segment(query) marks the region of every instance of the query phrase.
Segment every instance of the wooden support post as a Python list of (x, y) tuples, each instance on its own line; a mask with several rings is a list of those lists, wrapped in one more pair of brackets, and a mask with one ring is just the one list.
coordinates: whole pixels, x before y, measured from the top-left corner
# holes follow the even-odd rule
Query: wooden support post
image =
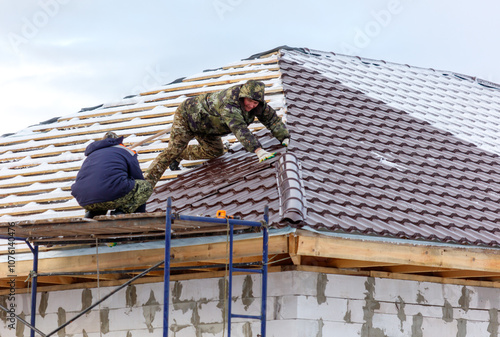
[(301, 255), (297, 255), (298, 243), (299, 237), (293, 233), (288, 235), (288, 251), (294, 265), (301, 265)]

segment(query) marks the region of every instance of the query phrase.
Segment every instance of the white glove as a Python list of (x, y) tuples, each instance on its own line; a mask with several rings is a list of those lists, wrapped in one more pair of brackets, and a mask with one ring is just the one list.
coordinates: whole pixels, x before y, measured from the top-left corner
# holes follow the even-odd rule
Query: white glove
[(256, 153), (259, 159), (259, 162), (262, 162), (268, 159), (275, 157), (276, 153), (270, 153), (262, 149), (260, 149), (256, 151)]
[(286, 147), (288, 147), (290, 140), (289, 138), (285, 138), (282, 142), (282, 145)]

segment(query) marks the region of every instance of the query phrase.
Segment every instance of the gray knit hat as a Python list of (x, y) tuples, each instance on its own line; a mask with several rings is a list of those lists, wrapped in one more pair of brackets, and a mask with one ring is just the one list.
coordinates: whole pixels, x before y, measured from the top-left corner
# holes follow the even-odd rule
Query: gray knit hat
[(116, 139), (120, 137), (115, 133), (111, 131), (109, 131), (103, 136), (102, 140), (103, 139), (111, 138)]

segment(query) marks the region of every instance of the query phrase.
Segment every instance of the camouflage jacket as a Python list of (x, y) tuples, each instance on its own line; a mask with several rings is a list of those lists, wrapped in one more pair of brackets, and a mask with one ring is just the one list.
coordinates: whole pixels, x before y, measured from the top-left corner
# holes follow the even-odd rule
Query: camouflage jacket
[[(267, 104), (264, 99), (264, 83), (251, 80), (244, 84), (233, 86), (221, 91), (200, 95), (186, 100), (181, 106), (179, 110), (188, 121), (191, 130), (197, 134), (216, 135), (221, 136), (233, 133), (240, 142), (248, 151), (253, 152), (262, 145), (247, 127), (252, 123), (256, 117), (280, 142), (284, 139), (289, 137), (289, 133), (281, 118), (277, 115), (276, 111)], [(243, 109), (243, 97), (248, 97), (259, 102), (259, 106), (248, 112)]]

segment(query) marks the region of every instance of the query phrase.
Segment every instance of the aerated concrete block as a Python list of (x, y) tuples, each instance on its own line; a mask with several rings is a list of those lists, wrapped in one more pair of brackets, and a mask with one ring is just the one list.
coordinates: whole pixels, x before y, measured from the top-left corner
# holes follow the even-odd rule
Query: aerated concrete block
[(212, 278), (208, 279), (201, 279), (182, 281), (183, 282), (177, 281), (171, 282), (171, 297), (179, 301), (205, 301), (214, 299), (218, 298), (220, 294), (219, 290), (219, 286), (224, 285), (224, 282), (218, 283), (223, 279), (217, 278)]
[(319, 321), (305, 320), (281, 320), (279, 321), (275, 321), (267, 322), (267, 330), (266, 337), (309, 337), (318, 336), (319, 329), (320, 325)]
[(411, 336), (412, 318), (407, 316), (400, 316), (391, 314), (387, 314), (375, 314), (370, 322), (365, 323), (365, 326), (369, 326), (384, 332), (385, 335), (393, 337), (404, 337)]
[(388, 302), (392, 302), (397, 301), (401, 299), (406, 303), (415, 303), (418, 291), (418, 282), (414, 281), (407, 281), (392, 279), (386, 279), (372, 278), (374, 285), (374, 299), (378, 301)]
[(189, 325), (193, 324), (193, 320), (194, 310), (193, 310), (197, 304), (196, 302), (189, 302), (187, 303), (177, 304), (169, 306), (169, 316), (170, 324), (175, 324), (179, 326)]
[(223, 312), (224, 307), (218, 307), (219, 303), (218, 301), (203, 302), (199, 301), (201, 302), (197, 302), (197, 314), (199, 318), (199, 323), (219, 323), (223, 321), (223, 316), (224, 310)]
[(472, 296), (470, 300), (470, 308), (483, 309), (488, 310), (492, 308), (500, 308), (500, 296), (498, 295), (499, 291), (498, 288), (474, 287), (467, 287), (471, 289)]
[(456, 337), (458, 332), (457, 321), (454, 320), (450, 322), (447, 322), (442, 319), (436, 318), (428, 318), (424, 317), (421, 325), (422, 337), (437, 337), (435, 336), (444, 337)]
[(145, 329), (159, 327), (163, 325), (162, 319), (163, 321), (162, 311), (157, 307), (145, 306), (125, 310), (121, 309), (110, 309), (106, 312), (101, 310), (101, 318), (103, 319), (103, 323), (109, 325), (109, 331), (122, 330)]
[[(443, 285), (443, 298), (449, 302), (452, 306), (457, 307), (459, 306), (459, 302), (462, 296), (462, 292), (465, 286), (455, 285)], [(465, 287), (466, 290), (468, 288), (466, 287)]]
[[(461, 328), (461, 329), (465, 327), (466, 332), (466, 336), (495, 336), (495, 334), (489, 331), (488, 332), (489, 325), (490, 326), (489, 322), (480, 321), (482, 322), (474, 321), (467, 321), (463, 323), (465, 324), (458, 324), (459, 328)], [(498, 326), (495, 327), (498, 329)], [(498, 333), (498, 330), (495, 331)]]
[(363, 299), (365, 296), (365, 287), (366, 277), (329, 274), (331, 275), (326, 275), (328, 282), (326, 282), (325, 293), (327, 297), (341, 298), (352, 299)]
[(280, 314), (280, 319), (288, 320), (291, 319), (305, 319), (312, 320), (319, 319), (331, 321), (344, 322), (346, 317), (347, 309), (347, 299), (327, 298), (325, 302), (318, 304), (317, 297), (305, 296), (283, 296)]
[(443, 316), (443, 306), (433, 305), (426, 305), (406, 304), (404, 308), (404, 311), (407, 316), (414, 316), (418, 314), (420, 314), (424, 317), (438, 318), (442, 318)]
[(444, 289), (443, 285), (438, 283), (422, 282), (418, 282), (416, 297), (416, 304), (425, 305), (431, 305), (442, 306), (444, 303)]
[(321, 323), (322, 327), (320, 336), (323, 337), (360, 337), (361, 335), (362, 324), (356, 323), (347, 323), (337, 322), (323, 321)]

